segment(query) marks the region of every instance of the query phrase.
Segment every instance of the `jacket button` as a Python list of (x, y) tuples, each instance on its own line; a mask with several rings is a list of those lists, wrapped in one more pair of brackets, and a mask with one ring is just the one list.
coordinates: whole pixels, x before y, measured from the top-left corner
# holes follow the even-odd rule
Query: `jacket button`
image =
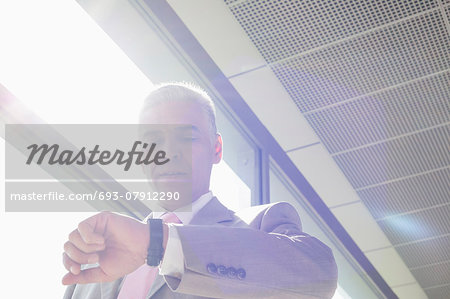
[(237, 270), (235, 268), (231, 267), (230, 266), (227, 270), (227, 274), (229, 278), (236, 278), (237, 272)]
[(213, 263), (209, 263), (207, 266), (207, 271), (212, 274), (213, 274), (217, 273), (217, 268), (215, 264)]
[(221, 265), (220, 264), (217, 268), (217, 273), (222, 276), (223, 276), (227, 275), (227, 268), (225, 266)]
[(238, 279), (242, 280), (245, 279), (246, 275), (246, 271), (244, 269), (240, 268), (241, 269), (238, 269), (236, 274)]

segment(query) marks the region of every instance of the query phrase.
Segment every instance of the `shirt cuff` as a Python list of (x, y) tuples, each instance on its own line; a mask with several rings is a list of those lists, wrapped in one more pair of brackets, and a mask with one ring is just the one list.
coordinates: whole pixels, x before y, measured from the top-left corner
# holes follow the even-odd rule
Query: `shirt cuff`
[(180, 279), (184, 272), (184, 255), (182, 249), (181, 241), (178, 234), (177, 227), (181, 224), (168, 224), (169, 229), (168, 234), (168, 239), (163, 259), (159, 267), (159, 275), (166, 275), (176, 277)]

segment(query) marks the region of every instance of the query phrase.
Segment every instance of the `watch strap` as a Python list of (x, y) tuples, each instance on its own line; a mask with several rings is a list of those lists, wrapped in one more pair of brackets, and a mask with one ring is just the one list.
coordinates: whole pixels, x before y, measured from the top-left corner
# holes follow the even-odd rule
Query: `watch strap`
[(163, 226), (162, 219), (148, 219), (148, 222), (150, 234), (150, 240), (148, 249), (147, 254), (147, 265), (152, 266), (159, 266), (160, 263), (163, 257), (164, 250), (162, 245), (163, 243)]

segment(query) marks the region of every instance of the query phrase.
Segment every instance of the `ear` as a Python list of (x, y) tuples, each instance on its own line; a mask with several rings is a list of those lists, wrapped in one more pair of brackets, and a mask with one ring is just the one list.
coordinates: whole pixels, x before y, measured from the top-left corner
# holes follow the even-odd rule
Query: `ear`
[(220, 133), (216, 133), (216, 138), (214, 146), (214, 153), (213, 164), (217, 164), (221, 161), (222, 157), (223, 149), (223, 143), (222, 138)]

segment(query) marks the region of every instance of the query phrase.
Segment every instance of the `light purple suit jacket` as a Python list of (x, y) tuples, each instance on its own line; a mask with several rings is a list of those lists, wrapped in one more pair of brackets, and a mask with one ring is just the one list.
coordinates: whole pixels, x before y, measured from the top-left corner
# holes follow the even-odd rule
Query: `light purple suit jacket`
[[(337, 285), (337, 269), (333, 255), (330, 249), (317, 239), (302, 232), (300, 219), (295, 209), (288, 203), (282, 202), (252, 207), (235, 213), (224, 206), (214, 197), (210, 202), (197, 213), (189, 224), (177, 228), (182, 245), (185, 262), (184, 273), (180, 279), (169, 276), (158, 276), (150, 289), (147, 298), (177, 298), (182, 299), (211, 298), (332, 298)], [(121, 279), (112, 282), (69, 286), (63, 298), (113, 299), (117, 297), (122, 281)], [(233, 269), (240, 272), (240, 278), (233, 274)], [(220, 266), (228, 271), (213, 271)]]

